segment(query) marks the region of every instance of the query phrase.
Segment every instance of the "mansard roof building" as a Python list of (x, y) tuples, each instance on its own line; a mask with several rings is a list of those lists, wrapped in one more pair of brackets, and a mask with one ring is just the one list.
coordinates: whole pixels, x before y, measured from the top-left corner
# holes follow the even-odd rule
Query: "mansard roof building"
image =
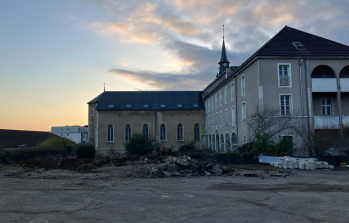
[[(184, 139), (201, 141), (203, 146), (219, 152), (228, 152), (236, 150), (238, 146), (249, 141), (248, 123), (255, 111), (256, 106), (278, 108), (281, 116), (292, 116), (299, 119), (313, 130), (323, 129), (330, 125), (336, 128), (340, 129), (349, 123), (349, 46), (345, 45), (286, 26), (239, 66), (231, 66), (226, 53), (224, 38), (223, 40), (221, 58), (219, 62), (219, 71), (217, 75), (212, 74), (213, 80), (202, 92), (104, 92), (96, 98), (89, 102), (89, 118), (90, 128), (89, 138), (99, 149), (105, 150), (113, 146), (123, 150), (123, 144), (132, 132), (145, 132), (143, 125), (148, 125), (147, 134), (151, 134), (166, 147), (178, 147), (183, 143)], [(302, 142), (298, 137), (287, 132), (281, 132), (278, 137), (292, 137), (297, 147), (301, 147)], [(120, 138), (119, 144), (115, 144), (114, 140), (108, 141), (111, 135), (109, 130), (111, 125), (113, 138)], [(135, 123), (130, 131), (131, 122)], [(166, 131), (165, 138), (162, 131)], [(166, 103), (166, 107), (160, 106)]]

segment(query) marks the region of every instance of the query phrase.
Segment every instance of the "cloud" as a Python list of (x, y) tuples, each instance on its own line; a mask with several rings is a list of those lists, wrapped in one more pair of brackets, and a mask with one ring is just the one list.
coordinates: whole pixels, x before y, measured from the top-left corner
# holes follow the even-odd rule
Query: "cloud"
[[(121, 1), (111, 1), (107, 0), (97, 3), (105, 10), (115, 15), (114, 19), (102, 21), (96, 21), (91, 25), (96, 31), (104, 35), (117, 35), (121, 42), (132, 42), (142, 44), (150, 44), (160, 48), (175, 58), (172, 63), (168, 63), (168, 72), (161, 73), (152, 71), (144, 71), (138, 68), (130, 70), (124, 69), (110, 69), (109, 72), (127, 78), (131, 82), (142, 82), (146, 88), (198, 90), (202, 89), (213, 80), (218, 70), (222, 40), (222, 24), (223, 18), (225, 25), (225, 37), (228, 55), (231, 65), (239, 65), (286, 25), (349, 45), (348, 35), (349, 15), (346, 11), (349, 6), (348, 0), (291, 0), (287, 1), (271, 0), (253, 0), (249, 1), (241, 0), (204, 0), (200, 1), (192, 0), (183, 0), (147, 1), (143, 0)], [(175, 71), (170, 70), (180, 68)]]

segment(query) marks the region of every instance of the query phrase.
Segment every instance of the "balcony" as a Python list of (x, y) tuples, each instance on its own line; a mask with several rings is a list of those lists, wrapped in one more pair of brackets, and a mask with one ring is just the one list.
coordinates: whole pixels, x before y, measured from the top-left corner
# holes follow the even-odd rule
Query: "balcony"
[[(337, 92), (337, 82), (335, 78), (312, 78), (312, 92)], [(349, 90), (349, 85), (348, 88), (347, 86), (348, 90)]]
[[(333, 128), (338, 129), (339, 127), (339, 116), (337, 115), (322, 115), (320, 116), (314, 116), (314, 129), (326, 129)], [(343, 115), (342, 117), (344, 126), (349, 125), (349, 116), (345, 116)]]

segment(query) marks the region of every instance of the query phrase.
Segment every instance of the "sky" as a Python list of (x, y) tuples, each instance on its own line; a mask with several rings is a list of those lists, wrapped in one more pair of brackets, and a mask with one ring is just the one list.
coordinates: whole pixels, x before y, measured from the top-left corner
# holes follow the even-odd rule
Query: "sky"
[(222, 25), (224, 19), (227, 55), (231, 66), (239, 65), (243, 62), (286, 25), (307, 32), (344, 44), (349, 45), (349, 1), (345, 0), (217, 0), (170, 0), (154, 1), (132, 0), (57, 0), (53, 1), (41, 0), (0, 0), (0, 129), (8, 129), (50, 131), (52, 126), (78, 125), (87, 125), (88, 102), (103, 92), (104, 82), (106, 91), (193, 90), (202, 90), (213, 81), (218, 70), (218, 65), (222, 43)]

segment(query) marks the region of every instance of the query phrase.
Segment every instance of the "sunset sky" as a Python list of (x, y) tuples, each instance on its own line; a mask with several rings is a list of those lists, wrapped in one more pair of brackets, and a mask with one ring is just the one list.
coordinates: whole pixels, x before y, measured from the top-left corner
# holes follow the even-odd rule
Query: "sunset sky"
[(345, 44), (349, 46), (349, 0), (325, 0), (291, 1), (260, 0), (256, 1), (238, 0), (225, 1), (213, 0), (193, 0), (153, 1), (131, 0), (126, 1), (98, 0), (57, 0), (53, 1), (41, 0), (0, 0), (0, 104), (1, 108), (0, 129), (12, 129), (50, 131), (51, 126), (74, 125), (87, 125), (87, 102), (103, 92), (103, 82), (107, 91), (169, 90), (202, 90), (214, 79), (218, 69), (222, 39), (222, 19), (225, 23), (225, 38), (229, 61), (234, 65), (239, 65), (286, 25)]

